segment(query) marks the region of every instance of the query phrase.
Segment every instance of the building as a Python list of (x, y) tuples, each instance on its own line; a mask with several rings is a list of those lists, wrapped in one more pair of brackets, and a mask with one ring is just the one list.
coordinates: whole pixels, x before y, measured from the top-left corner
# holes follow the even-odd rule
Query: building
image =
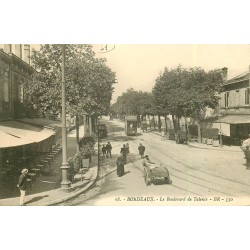
[(220, 94), (219, 115), (213, 123), (213, 127), (217, 128), (221, 131), (223, 138), (223, 144), (232, 145), (240, 145), (243, 140), (249, 137), (250, 131), (250, 66), (248, 71), (243, 73), (229, 80), (227, 78), (227, 68), (221, 69), (225, 80), (222, 91)]
[(9, 44), (5, 44), (0, 47), (0, 112), (0, 120), (13, 119), (21, 118), (27, 116), (29, 111), (32, 107), (29, 107), (29, 95), (24, 91), (25, 85), (32, 81), (32, 74), (34, 73), (34, 69), (30, 65), (30, 45), (24, 45), (18, 44), (14, 46)]
[[(0, 170), (7, 161), (13, 161), (13, 165), (17, 159), (26, 155), (49, 151), (51, 146), (55, 140), (55, 130), (48, 127), (52, 122), (50, 121), (34, 119), (34, 110), (30, 102), (30, 97), (26, 91), (26, 85), (32, 82), (32, 76), (35, 71), (31, 65), (30, 54), (30, 45), (14, 44), (1, 44), (0, 47), (0, 133), (1, 137), (0, 144)], [(53, 122), (58, 124), (60, 122)]]

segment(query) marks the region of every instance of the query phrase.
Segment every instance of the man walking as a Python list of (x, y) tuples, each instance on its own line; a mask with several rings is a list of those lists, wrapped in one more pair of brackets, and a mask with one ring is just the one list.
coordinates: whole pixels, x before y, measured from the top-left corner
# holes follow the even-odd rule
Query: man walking
[(139, 153), (142, 159), (144, 157), (145, 147), (146, 146), (143, 146), (140, 142), (139, 148), (138, 146)]
[(109, 141), (108, 144), (106, 146), (107, 159), (108, 157), (112, 158), (111, 155), (112, 147), (110, 143)]
[(106, 147), (103, 143), (102, 148), (102, 153), (104, 157), (106, 154)]
[(18, 186), (20, 190), (20, 206), (23, 206), (24, 204), (24, 200), (27, 189), (27, 177), (28, 169), (23, 169), (21, 172), (21, 174), (19, 178), (18, 185)]

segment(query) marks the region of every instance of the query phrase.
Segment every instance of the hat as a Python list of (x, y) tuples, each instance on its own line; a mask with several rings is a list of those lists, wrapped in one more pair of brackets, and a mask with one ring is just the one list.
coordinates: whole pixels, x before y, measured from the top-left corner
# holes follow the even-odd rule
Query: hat
[(28, 173), (28, 169), (24, 169), (20, 172), (23, 174), (27, 174)]

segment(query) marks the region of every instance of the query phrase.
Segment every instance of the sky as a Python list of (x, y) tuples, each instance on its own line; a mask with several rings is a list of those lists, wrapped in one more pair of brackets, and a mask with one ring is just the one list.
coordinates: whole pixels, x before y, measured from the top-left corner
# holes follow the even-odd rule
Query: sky
[(180, 64), (185, 67), (200, 67), (207, 71), (217, 68), (228, 67), (228, 79), (249, 70), (250, 60), (250, 45), (246, 44), (239, 44), (235, 45), (231, 44), (201, 44), (197, 45), (193, 44), (117, 44), (111, 44), (107, 47), (112, 51), (105, 53), (101, 53), (103, 45), (94, 45), (94, 50), (98, 57), (105, 57), (107, 60), (107, 64), (116, 74), (118, 83), (115, 85), (115, 89), (113, 99), (114, 100), (129, 88), (133, 88), (136, 90), (151, 91), (154, 85), (155, 80), (164, 69), (165, 67), (174, 68)]
[[(207, 71), (217, 68), (228, 67), (228, 79), (247, 71), (249, 71), (250, 59), (250, 45), (246, 44), (107, 44), (107, 52), (104, 51), (105, 44), (93, 44), (93, 49), (96, 53), (96, 57), (103, 57), (107, 59), (107, 64), (116, 74), (117, 83), (115, 85), (112, 102), (115, 102), (118, 96), (119, 96), (129, 88), (150, 92), (155, 84), (155, 80), (164, 69), (165, 67), (172, 68), (176, 67), (181, 64), (184, 67), (200, 67)], [(39, 49), (39, 45), (32, 45), (32, 48)]]

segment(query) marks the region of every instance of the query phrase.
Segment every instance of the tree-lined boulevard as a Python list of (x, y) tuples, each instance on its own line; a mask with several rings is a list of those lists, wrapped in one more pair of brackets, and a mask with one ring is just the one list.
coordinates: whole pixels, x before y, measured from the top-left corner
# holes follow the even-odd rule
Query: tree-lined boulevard
[[(141, 133), (135, 137), (129, 137), (124, 134), (124, 123), (118, 120), (109, 121), (104, 121), (108, 124), (109, 136), (103, 143), (110, 141), (113, 147), (113, 156), (110, 160), (102, 158), (102, 162), (100, 172), (99, 179), (93, 189), (73, 200), (62, 205), (137, 205), (141, 204), (148, 205), (168, 205), (172, 204), (193, 205), (224, 205), (249, 204), (250, 186), (248, 182), (249, 178), (246, 174), (243, 156), (242, 152), (208, 150), (189, 146), (176, 144), (175, 141), (166, 140), (162, 140), (159, 135), (151, 132), (145, 133)], [(155, 163), (161, 162), (167, 165), (172, 181), (171, 185), (163, 183), (160, 179), (148, 186), (144, 183), (142, 161), (138, 153), (138, 148), (140, 142), (146, 147), (146, 152)], [(128, 156), (128, 162), (125, 166), (125, 175), (117, 178), (115, 161), (123, 144), (128, 142), (130, 146), (130, 153)], [(152, 201), (150, 197), (154, 197)]]

